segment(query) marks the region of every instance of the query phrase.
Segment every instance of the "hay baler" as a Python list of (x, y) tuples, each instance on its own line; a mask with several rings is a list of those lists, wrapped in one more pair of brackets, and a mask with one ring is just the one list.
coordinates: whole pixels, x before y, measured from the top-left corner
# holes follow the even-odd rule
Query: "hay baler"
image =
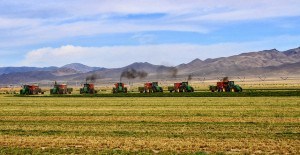
[(44, 94), (44, 91), (40, 90), (42, 89), (38, 87), (40, 86), (34, 85), (23, 85), (21, 91), (20, 89), (20, 94), (23, 95), (31, 95)]
[(173, 90), (175, 92), (194, 92), (194, 88), (187, 83), (189, 82), (183, 82), (179, 83), (174, 83), (174, 86), (169, 86), (168, 88), (168, 92), (169, 90), (172, 94)]
[(158, 82), (151, 82), (153, 83), (147, 82), (149, 83), (145, 83), (144, 86), (145, 87), (139, 87), (138, 89), (140, 93), (152, 93), (159, 92), (163, 92), (163, 88), (158, 85)]
[(117, 83), (113, 84), (116, 86), (112, 89), (112, 91), (114, 94), (117, 93), (127, 93), (127, 87), (125, 87), (124, 83)]

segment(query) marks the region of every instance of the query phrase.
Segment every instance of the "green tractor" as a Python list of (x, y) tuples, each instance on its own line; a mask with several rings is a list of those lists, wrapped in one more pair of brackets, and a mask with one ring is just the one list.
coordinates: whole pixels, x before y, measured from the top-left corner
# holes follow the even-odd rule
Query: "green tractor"
[(115, 86), (112, 91), (114, 94), (117, 93), (127, 93), (127, 87), (124, 86), (124, 83), (118, 83), (114, 84)]
[(40, 93), (40, 94), (44, 94), (44, 90), (43, 92), (39, 87), (40, 86), (34, 85), (23, 85), (21, 91), (20, 89), (20, 94), (23, 95), (36, 95)]
[(152, 82), (152, 87), (154, 88), (152, 88), (154, 92), (163, 92), (163, 88), (157, 84), (159, 83), (157, 82)]
[(228, 87), (226, 91), (227, 92), (242, 92), (243, 89), (241, 89), (243, 88), (238, 85), (236, 85), (235, 86), (234, 81), (229, 81), (228, 83)]
[(194, 92), (194, 88), (187, 83), (189, 82), (182, 82), (182, 84), (180, 88), (180, 92)]
[(94, 87), (94, 84), (89, 83), (85, 83), (83, 87), (84, 88), (80, 88), (80, 94), (96, 94), (97, 92)]

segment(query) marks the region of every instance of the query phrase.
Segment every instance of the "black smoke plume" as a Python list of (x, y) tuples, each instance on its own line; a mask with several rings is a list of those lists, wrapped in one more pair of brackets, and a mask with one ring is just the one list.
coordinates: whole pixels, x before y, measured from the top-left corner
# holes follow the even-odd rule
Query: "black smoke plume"
[(94, 83), (96, 80), (97, 79), (99, 78), (97, 74), (93, 74), (86, 77), (86, 82), (89, 82), (87, 81), (92, 82)]
[(132, 68), (128, 68), (130, 69), (125, 70), (121, 73), (120, 80), (121, 82), (123, 77), (124, 79), (124, 77), (128, 79), (133, 79), (138, 78), (142, 79), (148, 76), (148, 73), (144, 71), (138, 71)]
[(188, 81), (192, 80), (192, 74), (189, 74), (188, 77), (187, 81), (188, 79)]
[(156, 71), (157, 72), (157, 76), (158, 80), (160, 78), (165, 74), (166, 74), (172, 78), (176, 78), (177, 77), (178, 69), (175, 67), (171, 67), (161, 66), (159, 67), (158, 67)]
[(176, 67), (172, 67), (170, 71), (171, 74), (173, 78), (176, 78), (177, 77), (178, 69)]

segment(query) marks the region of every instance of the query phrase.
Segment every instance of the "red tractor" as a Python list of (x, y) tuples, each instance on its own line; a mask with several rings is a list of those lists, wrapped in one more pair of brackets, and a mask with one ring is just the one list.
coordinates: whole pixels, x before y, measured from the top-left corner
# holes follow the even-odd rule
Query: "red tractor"
[(20, 90), (20, 94), (23, 95), (36, 95), (40, 93), (40, 94), (44, 94), (44, 91), (41, 90), (38, 85), (25, 85), (21, 86), (24, 87)]

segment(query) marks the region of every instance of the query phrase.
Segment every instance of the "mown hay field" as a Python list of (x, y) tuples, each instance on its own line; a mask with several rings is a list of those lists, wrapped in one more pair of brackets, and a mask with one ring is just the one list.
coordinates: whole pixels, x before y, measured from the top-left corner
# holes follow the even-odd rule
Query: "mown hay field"
[(87, 97), (73, 98), (53, 97), (49, 98), (0, 96), (0, 154), (38, 154), (42, 153), (59, 154), (103, 154), (151, 154), (155, 153), (162, 154), (172, 154), (176, 153), (183, 154), (220, 154), (224, 153), (235, 154), (267, 154), (271, 153), (284, 154), (300, 154), (300, 97), (203, 97), (199, 98), (189, 97), (170, 97), (166, 98), (152, 97), (144, 98), (140, 97), (114, 98), (91, 98)]

